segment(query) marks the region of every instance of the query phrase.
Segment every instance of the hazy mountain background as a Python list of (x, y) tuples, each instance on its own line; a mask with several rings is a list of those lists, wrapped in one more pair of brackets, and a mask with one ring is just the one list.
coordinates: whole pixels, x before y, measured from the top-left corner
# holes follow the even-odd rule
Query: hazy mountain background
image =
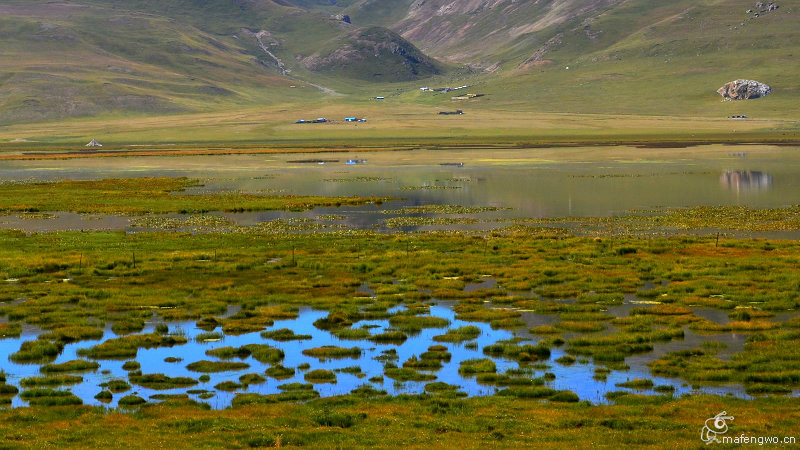
[(800, 13), (796, 2), (778, 0), (772, 12), (750, 0), (389, 0), (75, 0), (69, 1), (3, 0), (0, 9), (0, 124), (87, 117), (123, 117), (147, 114), (183, 114), (282, 104), (311, 105), (332, 101), (357, 104), (381, 94), (402, 104), (451, 107), (450, 96), (421, 93), (418, 88), (470, 85), (470, 92), (486, 95), (469, 103), (476, 108), (553, 112), (668, 115), (723, 115), (743, 109), (743, 105), (722, 105), (715, 89), (736, 78), (756, 79), (772, 86), (775, 93), (763, 99), (748, 101), (746, 110), (752, 114), (780, 118), (796, 118), (800, 101), (798, 88)]

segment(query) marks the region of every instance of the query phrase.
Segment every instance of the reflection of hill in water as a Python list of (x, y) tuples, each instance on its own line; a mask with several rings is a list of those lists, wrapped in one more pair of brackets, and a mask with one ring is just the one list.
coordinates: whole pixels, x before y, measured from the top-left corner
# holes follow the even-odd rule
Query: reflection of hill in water
[(737, 192), (744, 191), (765, 191), (771, 189), (773, 180), (771, 175), (757, 171), (727, 171), (720, 176), (720, 181), (722, 185), (729, 189)]

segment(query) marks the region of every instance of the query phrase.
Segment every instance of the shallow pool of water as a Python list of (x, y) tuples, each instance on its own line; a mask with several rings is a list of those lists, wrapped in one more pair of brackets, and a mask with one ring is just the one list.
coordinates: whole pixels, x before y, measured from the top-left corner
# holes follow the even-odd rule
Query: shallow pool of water
[[(99, 179), (112, 177), (185, 176), (202, 179), (204, 186), (186, 191), (190, 193), (210, 193), (233, 190), (250, 193), (343, 196), (384, 196), (402, 199), (375, 206), (324, 208), (302, 212), (271, 211), (237, 214), (220, 214), (243, 227), (276, 220), (311, 219), (327, 215), (342, 216), (316, 223), (333, 229), (350, 228), (409, 231), (439, 229), (482, 230), (509, 225), (508, 219), (520, 218), (591, 217), (623, 215), (630, 211), (708, 205), (737, 205), (760, 208), (800, 205), (800, 147), (711, 145), (678, 149), (647, 149), (628, 147), (594, 147), (525, 149), (461, 150), (326, 154), (323, 158), (333, 160), (323, 165), (295, 162), (321, 158), (320, 154), (191, 156), (178, 158), (146, 157), (62, 160), (6, 161), (0, 169), (0, 183), (19, 180)], [(119, 229), (138, 230), (125, 217), (56, 213), (53, 219), (31, 219), (12, 215), (0, 216), (0, 228), (16, 228), (30, 231)], [(387, 219), (404, 216), (415, 218), (443, 217), (435, 212), (408, 213), (402, 210), (423, 205), (452, 205), (501, 208), (495, 211), (446, 215), (451, 219), (476, 219), (478, 223), (419, 224), (387, 224)], [(346, 160), (367, 158), (365, 164), (345, 165)], [(797, 237), (762, 233), (763, 237)], [(456, 161), (464, 166), (444, 165)]]
[[(432, 337), (445, 333), (445, 329), (426, 329), (400, 344), (377, 344), (367, 341), (342, 340), (314, 326), (313, 322), (327, 315), (324, 311), (302, 309), (297, 319), (277, 321), (268, 330), (288, 328), (299, 334), (312, 335), (310, 340), (282, 342), (262, 338), (259, 332), (227, 337), (215, 342), (197, 342), (193, 338), (203, 331), (197, 328), (194, 322), (170, 323), (170, 332), (185, 336), (189, 343), (171, 348), (139, 349), (137, 358), (143, 374), (162, 373), (172, 377), (189, 377), (197, 379), (200, 373), (189, 371), (185, 366), (199, 360), (218, 360), (205, 354), (207, 350), (230, 346), (236, 347), (254, 343), (267, 344), (282, 349), (285, 355), (282, 365), (294, 368), (309, 363), (309, 370), (322, 369), (334, 370), (355, 366), (360, 366), (363, 376), (337, 372), (335, 383), (316, 384), (315, 388), (323, 397), (346, 394), (365, 384), (392, 394), (424, 392), (425, 382), (397, 382), (387, 377), (379, 382), (369, 382), (369, 378), (384, 375), (384, 364), (374, 359), (386, 350), (394, 349), (398, 356), (397, 365), (426, 351), (429, 346), (437, 344)], [(655, 353), (627, 358), (632, 368), (628, 371), (613, 371), (605, 381), (593, 380), (594, 364), (585, 361), (566, 366), (553, 362), (565, 354), (563, 349), (553, 348), (548, 368), (534, 371), (531, 377), (541, 377), (546, 371), (555, 374), (556, 379), (547, 383), (549, 387), (576, 392), (582, 399), (597, 403), (606, 402), (605, 393), (624, 389), (615, 384), (642, 377), (651, 378), (655, 385), (674, 385), (676, 395), (694, 391), (679, 380), (650, 376), (646, 363), (664, 352), (686, 347), (694, 348), (705, 339), (689, 333), (686, 342), (678, 341), (660, 346)], [(504, 330), (494, 330), (486, 323), (472, 323), (456, 320), (450, 303), (442, 302), (430, 308), (430, 315), (447, 319), (450, 323), (448, 329), (472, 324), (482, 331), (478, 338), (471, 340), (476, 346), (454, 343), (444, 343), (453, 358), (434, 373), (438, 380), (457, 386), (469, 396), (493, 395), (497, 388), (478, 384), (474, 377), (463, 377), (458, 372), (461, 361), (474, 358), (486, 358), (482, 351), (485, 346), (514, 337), (514, 333)], [(267, 378), (266, 382), (232, 392), (219, 391), (213, 387), (224, 380), (237, 382), (240, 376), (247, 373), (263, 374), (270, 366), (248, 357), (240, 360), (250, 365), (249, 369), (210, 374), (210, 381), (188, 388), (155, 390), (133, 385), (131, 391), (115, 395), (109, 406), (115, 406), (119, 398), (130, 393), (146, 398), (156, 394), (181, 394), (190, 389), (206, 389), (215, 393), (214, 397), (205, 401), (216, 409), (228, 407), (237, 392), (268, 394), (280, 393), (279, 385), (296, 382), (305, 383), (303, 370), (297, 370), (295, 376), (282, 380)], [(87, 404), (102, 405), (93, 397), (102, 390), (98, 384), (116, 379), (127, 380), (128, 373), (122, 369), (123, 360), (97, 360), (102, 365), (97, 371), (82, 373), (84, 381), (68, 388)], [(18, 386), (22, 378), (40, 375), (38, 364), (18, 364), (10, 361), (9, 356), (19, 349), (21, 342), (36, 339), (39, 329), (26, 328), (21, 338), (0, 340), (0, 356), (9, 383)], [(301, 354), (303, 350), (324, 345), (358, 346), (363, 352), (356, 358), (321, 360)], [(54, 362), (59, 363), (78, 359), (77, 350), (117, 337), (109, 328), (101, 340), (69, 344)], [(705, 387), (701, 391), (747, 397), (741, 386)], [(390, 327), (387, 320), (369, 320), (356, 323), (352, 327), (372, 326), (371, 333), (376, 334)], [(520, 366), (517, 362), (501, 358), (491, 358), (496, 362), (498, 374)], [(545, 317), (528, 312), (525, 318), (529, 325), (546, 321)], [(519, 329), (516, 335), (534, 344), (538, 339)], [(27, 403), (16, 395), (11, 406), (23, 406)], [(149, 322), (143, 333), (153, 332), (157, 323)], [(169, 357), (183, 358), (179, 363), (164, 362)], [(729, 351), (741, 350), (736, 344)]]

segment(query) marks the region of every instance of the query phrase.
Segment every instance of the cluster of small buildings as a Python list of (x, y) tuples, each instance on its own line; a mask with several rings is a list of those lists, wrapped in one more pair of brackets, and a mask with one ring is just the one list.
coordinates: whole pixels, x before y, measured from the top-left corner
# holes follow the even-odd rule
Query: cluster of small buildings
[[(295, 122), (297, 124), (320, 123), (331, 123), (336, 122), (322, 117), (316, 119), (312, 120), (308, 120), (300, 119)], [(346, 122), (367, 122), (367, 119), (363, 118), (353, 117), (347, 117), (343, 120)]]
[(423, 92), (448, 92), (455, 91), (463, 89), (470, 87), (469, 85), (465, 85), (453, 88), (449, 87), (438, 88), (432, 89), (428, 87), (422, 87), (418, 89)]

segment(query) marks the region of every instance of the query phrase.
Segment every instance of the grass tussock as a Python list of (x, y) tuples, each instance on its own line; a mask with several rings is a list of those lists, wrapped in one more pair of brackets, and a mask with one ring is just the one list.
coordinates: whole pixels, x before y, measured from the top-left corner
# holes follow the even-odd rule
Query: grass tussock
[(182, 387), (187, 387), (197, 385), (198, 381), (192, 378), (186, 377), (172, 377), (162, 374), (146, 374), (142, 375), (130, 375), (128, 380), (132, 383), (149, 389), (164, 390)]
[(295, 334), (292, 330), (285, 328), (271, 331), (265, 331), (261, 333), (261, 336), (266, 339), (270, 339), (283, 342), (287, 341), (300, 340), (307, 340), (311, 339), (311, 335)]
[(75, 375), (52, 375), (54, 376), (36, 377), (27, 377), (20, 380), (20, 386), (27, 388), (43, 386), (51, 387), (69, 385), (77, 384), (83, 382), (83, 377)]
[(323, 369), (316, 369), (308, 372), (304, 374), (304, 379), (309, 382), (314, 384), (325, 383), (336, 383), (336, 374), (331, 371)]
[(307, 356), (313, 357), (319, 359), (330, 359), (353, 358), (358, 358), (361, 354), (362, 350), (358, 347), (353, 347), (349, 348), (334, 346), (322, 346), (304, 350), (301, 352)]
[(481, 330), (477, 326), (471, 325), (465, 326), (449, 330), (445, 334), (434, 336), (432, 340), (439, 342), (459, 343), (474, 339), (481, 335)]
[(165, 336), (154, 333), (152, 334), (138, 335), (134, 335), (111, 339), (95, 346), (78, 350), (78, 355), (92, 359), (122, 359), (135, 358), (140, 348), (172, 347), (178, 345), (182, 345), (188, 342), (186, 338), (181, 336)]
[(238, 371), (247, 369), (251, 366), (247, 363), (241, 362), (217, 361), (202, 360), (191, 363), (186, 366), (187, 369), (194, 372), (210, 373), (217, 372)]
[(45, 373), (77, 372), (92, 371), (99, 369), (100, 365), (99, 363), (93, 361), (79, 360), (73, 360), (67, 362), (56, 364), (47, 364), (40, 367), (40, 372)]

